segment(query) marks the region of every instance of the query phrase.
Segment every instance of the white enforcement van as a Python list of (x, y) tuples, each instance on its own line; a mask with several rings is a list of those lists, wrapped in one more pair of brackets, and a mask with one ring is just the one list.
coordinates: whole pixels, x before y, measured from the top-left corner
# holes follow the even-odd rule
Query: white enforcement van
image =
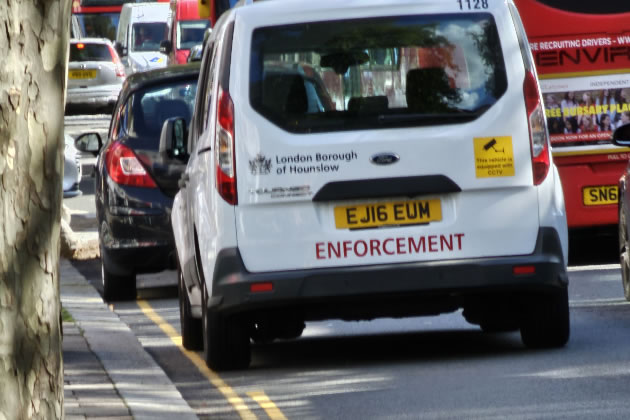
[(168, 38), (168, 21), (171, 13), (169, 3), (161, 2), (157, 3), (127, 3), (123, 5), (119, 20), (115, 45), (123, 63), (127, 75), (137, 72), (166, 67), (168, 58), (160, 52), (160, 45), (162, 41)]
[[(551, 156), (542, 99), (529, 47), (517, 10), (510, 0), (451, 1), (435, 0), (365, 0), (361, 2), (272, 0), (243, 3), (224, 14), (215, 27), (204, 52), (195, 109), (187, 139), (187, 163), (173, 207), (172, 221), (180, 269), (180, 309), (183, 343), (188, 349), (203, 349), (207, 365), (215, 369), (245, 368), (250, 362), (250, 343), (300, 337), (307, 321), (333, 318), (351, 320), (441, 314), (463, 309), (464, 319), (488, 332), (520, 330), (523, 343), (532, 348), (562, 347), (569, 339), (566, 215), (561, 184)], [(163, 128), (163, 144), (182, 144), (181, 123)]]

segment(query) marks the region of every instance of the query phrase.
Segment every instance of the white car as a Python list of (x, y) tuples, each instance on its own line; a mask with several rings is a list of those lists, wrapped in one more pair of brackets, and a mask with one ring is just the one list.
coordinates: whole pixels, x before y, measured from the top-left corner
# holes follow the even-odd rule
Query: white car
[[(316, 2), (284, 1), (247, 2), (225, 13), (214, 28), (203, 57), (196, 105), (187, 140), (188, 160), (173, 207), (172, 221), (180, 268), (180, 302), (183, 343), (189, 349), (204, 347), (205, 362), (213, 369), (244, 368), (250, 363), (250, 342), (300, 337), (306, 321), (334, 318), (352, 320), (439, 314), (463, 309), (465, 319), (489, 332), (519, 330), (525, 345), (532, 348), (563, 347), (569, 338), (566, 214), (560, 180), (552, 159), (542, 100), (529, 45), (512, 1), (447, 2), (432, 0), (367, 0), (357, 3), (323, 0)], [(166, 154), (179, 151), (186, 138), (179, 122), (163, 129), (162, 150)]]
[(73, 137), (67, 134), (64, 134), (64, 165), (63, 188), (63, 197), (66, 198), (77, 196), (81, 194), (80, 187), (80, 183), (82, 175), (82, 171), (80, 159), (80, 152), (76, 149)]

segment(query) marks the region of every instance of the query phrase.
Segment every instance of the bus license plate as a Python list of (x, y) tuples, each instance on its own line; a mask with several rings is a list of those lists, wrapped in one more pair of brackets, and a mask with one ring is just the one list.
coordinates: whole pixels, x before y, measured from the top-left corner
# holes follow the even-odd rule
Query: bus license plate
[(439, 199), (433, 199), (429, 200), (419, 200), (407, 201), (387, 202), (335, 207), (334, 212), (336, 229), (355, 229), (402, 225), (421, 224), (442, 220), (441, 203)]
[(92, 79), (96, 77), (97, 71), (95, 70), (69, 70), (69, 71), (68, 75), (69, 79)]
[(618, 204), (618, 186), (614, 185), (603, 186), (587, 187), (583, 188), (583, 201), (584, 205), (588, 206), (592, 206), (614, 204)]

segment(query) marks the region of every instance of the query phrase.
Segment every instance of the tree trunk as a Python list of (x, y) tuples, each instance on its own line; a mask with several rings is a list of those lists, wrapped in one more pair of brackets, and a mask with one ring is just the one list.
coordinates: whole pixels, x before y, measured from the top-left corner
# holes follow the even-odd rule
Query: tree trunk
[(63, 372), (60, 327), (59, 264), (63, 158), (63, 116), (69, 32), (70, 0), (0, 0), (0, 51), (3, 56), (0, 62), (0, 420), (57, 419), (63, 417)]

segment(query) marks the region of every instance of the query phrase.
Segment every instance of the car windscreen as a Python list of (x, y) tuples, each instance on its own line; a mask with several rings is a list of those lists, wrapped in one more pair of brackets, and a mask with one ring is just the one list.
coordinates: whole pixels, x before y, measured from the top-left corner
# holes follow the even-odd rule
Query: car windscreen
[(250, 76), (250, 101), (253, 108), (269, 120), (288, 131), (300, 133), (370, 128), (444, 124), (472, 121), (496, 102), (507, 90), (507, 79), (500, 41), (493, 16), (487, 13), (471, 14), (448, 14), (390, 17), (306, 23), (259, 28), (253, 31)]
[(177, 29), (177, 43), (176, 45), (177, 49), (183, 49), (188, 50), (194, 46), (202, 43), (206, 29), (210, 26), (210, 21), (207, 19), (202, 19), (200, 20), (182, 21), (178, 22)]
[(197, 78), (192, 78), (185, 80), (164, 84), (156, 85), (141, 89), (132, 94), (127, 103), (125, 117), (126, 130), (129, 136), (143, 139), (142, 148), (146, 150), (159, 150), (159, 138), (164, 121), (173, 117), (183, 117), (186, 121), (186, 127), (189, 124), (193, 109), (197, 85)]
[(87, 13), (83, 14), (76, 14), (78, 22), (81, 27), (83, 35), (87, 37), (107, 38), (114, 41), (116, 37), (116, 33), (119, 19), (119, 13)]
[(167, 38), (168, 25), (164, 22), (151, 22), (149, 23), (137, 23), (132, 25), (132, 40), (131, 47), (132, 51), (136, 51), (140, 52), (144, 51), (151, 52), (155, 52), (159, 51), (161, 42)]
[(109, 45), (98, 43), (85, 43), (80, 42), (78, 43), (70, 43), (70, 51), (69, 62), (96, 61), (100, 61), (113, 62), (112, 55), (108, 46)]

